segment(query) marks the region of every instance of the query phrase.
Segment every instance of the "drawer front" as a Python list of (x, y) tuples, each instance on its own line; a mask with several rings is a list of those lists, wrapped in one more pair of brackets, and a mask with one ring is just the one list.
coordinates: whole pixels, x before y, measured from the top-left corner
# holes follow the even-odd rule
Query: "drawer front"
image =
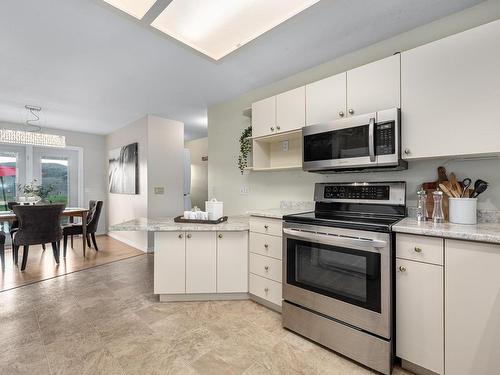
[(442, 238), (415, 235), (401, 234), (396, 234), (396, 256), (399, 258), (424, 262), (439, 265), (443, 265), (444, 241)]
[(282, 284), (250, 273), (249, 278), (249, 291), (250, 293), (266, 300), (280, 306), (282, 305)]
[(282, 236), (282, 221), (279, 219), (272, 219), (256, 217), (250, 217), (250, 231), (253, 232), (273, 235), (276, 236)]
[(282, 237), (273, 236), (259, 233), (250, 233), (250, 246), (249, 250), (254, 253), (263, 255), (271, 257), (282, 260)]
[(250, 253), (249, 262), (250, 266), (249, 269), (251, 273), (267, 278), (271, 279), (277, 282), (282, 282), (282, 261), (272, 258), (252, 253)]

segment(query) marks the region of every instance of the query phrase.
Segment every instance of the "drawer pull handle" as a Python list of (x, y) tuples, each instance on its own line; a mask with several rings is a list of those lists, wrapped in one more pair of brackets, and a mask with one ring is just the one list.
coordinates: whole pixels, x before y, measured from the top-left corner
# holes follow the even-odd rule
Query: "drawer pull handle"
[(415, 247), (414, 250), (415, 252), (420, 253), (422, 252), (422, 249), (419, 247)]
[(266, 294), (267, 293), (269, 292), (269, 288), (266, 287), (264, 290)]
[(187, 234), (187, 238), (189, 239), (193, 236), (191, 234)]
[(183, 237), (183, 234), (179, 234), (178, 237), (180, 239), (184, 238)]
[(264, 268), (266, 272), (269, 270), (269, 266), (265, 266)]
[(406, 267), (402, 266), (400, 266), (399, 269), (400, 272), (406, 272)]
[(265, 249), (268, 249), (269, 245), (268, 244), (264, 244)]
[(266, 230), (270, 227), (268, 225), (264, 225), (264, 227)]
[(222, 239), (223, 237), (222, 233), (221, 235), (220, 233), (218, 236), (219, 239)]

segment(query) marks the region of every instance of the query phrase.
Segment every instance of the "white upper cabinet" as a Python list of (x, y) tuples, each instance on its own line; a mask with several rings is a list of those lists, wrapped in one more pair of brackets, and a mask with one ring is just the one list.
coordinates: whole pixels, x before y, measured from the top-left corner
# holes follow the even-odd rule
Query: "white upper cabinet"
[(346, 74), (345, 72), (306, 85), (306, 125), (310, 125), (329, 122), (335, 120), (345, 117), (346, 111)]
[(275, 96), (258, 101), (252, 104), (252, 136), (257, 137), (267, 135), (276, 132), (276, 96)]
[(500, 104), (500, 50), (499, 46), (500, 30), (500, 20), (427, 44), (402, 53), (402, 131), (403, 157), (408, 159), (446, 156), (496, 153), (500, 152)]
[(401, 107), (400, 81), (401, 80), (400, 69), (400, 55), (396, 54), (387, 58), (353, 69), (347, 72), (347, 116), (370, 113), (390, 108)]
[(283, 132), (292, 130), (301, 129), (305, 124), (305, 86), (303, 86), (283, 93), (276, 96), (276, 132)]

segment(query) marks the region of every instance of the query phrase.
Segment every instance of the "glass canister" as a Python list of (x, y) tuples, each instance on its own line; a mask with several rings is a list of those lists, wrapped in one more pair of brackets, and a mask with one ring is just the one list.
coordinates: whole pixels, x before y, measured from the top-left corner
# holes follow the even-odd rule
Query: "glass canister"
[(427, 206), (427, 196), (426, 191), (421, 188), (417, 191), (417, 196), (418, 200), (417, 205), (417, 218), (418, 222), (427, 220), (428, 215)]
[(434, 223), (440, 223), (444, 222), (443, 203), (443, 192), (439, 190), (437, 190), (433, 192), (434, 209), (433, 210), (432, 219)]

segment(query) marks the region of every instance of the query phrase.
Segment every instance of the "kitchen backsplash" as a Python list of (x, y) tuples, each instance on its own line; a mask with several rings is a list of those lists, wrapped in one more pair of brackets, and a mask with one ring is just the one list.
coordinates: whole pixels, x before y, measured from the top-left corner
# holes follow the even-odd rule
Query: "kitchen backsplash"
[(280, 203), (280, 209), (285, 210), (304, 210), (304, 212), (314, 210), (314, 202), (312, 201), (290, 201), (282, 200)]
[[(500, 223), (500, 211), (498, 210), (488, 210), (478, 209), (477, 212), (478, 218), (478, 222), (481, 223)], [(408, 217), (415, 218), (417, 217), (417, 208), (414, 206), (408, 206), (407, 209), (407, 213)]]

